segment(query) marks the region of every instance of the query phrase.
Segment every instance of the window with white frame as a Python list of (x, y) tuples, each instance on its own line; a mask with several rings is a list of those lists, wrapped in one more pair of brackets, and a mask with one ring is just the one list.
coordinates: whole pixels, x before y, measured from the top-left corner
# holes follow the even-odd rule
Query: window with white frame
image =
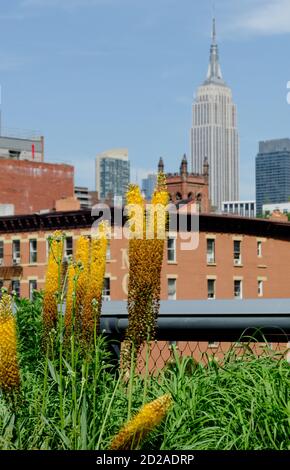
[(3, 263), (4, 255), (4, 241), (2, 240), (0, 240), (0, 265), (4, 264)]
[(258, 280), (258, 297), (262, 297), (263, 295), (263, 289), (264, 291), (263, 286), (264, 288), (263, 284), (263, 280)]
[(207, 239), (207, 264), (211, 264), (215, 263), (215, 239)]
[(237, 240), (234, 240), (234, 264), (236, 265), (240, 265), (242, 263), (241, 252), (241, 241)]
[(176, 300), (176, 278), (168, 278), (168, 300)]
[(71, 236), (67, 236), (65, 240), (65, 257), (67, 258), (71, 256), (73, 256), (73, 237)]
[(30, 239), (29, 242), (29, 260), (30, 264), (38, 263), (37, 262), (37, 240), (35, 239)]
[(242, 280), (234, 280), (234, 298), (237, 299), (242, 299)]
[(12, 256), (13, 264), (19, 264), (20, 262), (20, 240), (13, 240), (12, 243)]
[(257, 255), (258, 257), (262, 257), (262, 241), (258, 241), (257, 244)]
[(33, 301), (35, 292), (37, 289), (37, 280), (29, 280), (29, 298), (32, 302)]
[(215, 299), (215, 283), (216, 283), (215, 279), (208, 279), (207, 282), (207, 287), (208, 295), (207, 293), (208, 299)]
[(11, 287), (13, 294), (14, 292), (17, 297), (20, 297), (20, 280), (12, 280)]
[(103, 301), (109, 301), (110, 299), (110, 277), (106, 276), (104, 279), (104, 284), (102, 293), (102, 297)]
[(111, 244), (109, 239), (107, 239), (106, 257), (106, 260), (110, 260), (111, 258)]
[(173, 237), (168, 237), (167, 242), (167, 256), (168, 262), (176, 262), (176, 239)]

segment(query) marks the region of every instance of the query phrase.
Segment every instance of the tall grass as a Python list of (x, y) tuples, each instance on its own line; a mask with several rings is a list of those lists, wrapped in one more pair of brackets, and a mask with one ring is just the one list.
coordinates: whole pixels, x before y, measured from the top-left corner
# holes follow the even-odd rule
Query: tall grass
[[(175, 350), (175, 360), (157, 376), (147, 374), (143, 377), (132, 372), (128, 382), (124, 381), (118, 370), (114, 366), (114, 358), (104, 337), (95, 337), (93, 347), (85, 352), (78, 344), (73, 344), (73, 354), (71, 348), (63, 348), (60, 367), (59, 351), (55, 350), (53, 356), (48, 356), (41, 347), (33, 349), (34, 341), (39, 342), (41, 337), (41, 323), (39, 319), (41, 312), (41, 299), (37, 298), (34, 303), (20, 300), (17, 311), (18, 329), (23, 330), (26, 316), (34, 312), (34, 322), (20, 347), (22, 386), (16, 408), (7, 397), (0, 395), (0, 449), (108, 449), (113, 437), (128, 419), (133, 416), (143, 404), (169, 393), (173, 398), (173, 406), (163, 423), (140, 444), (144, 450), (238, 449), (245, 450), (256, 449), (290, 449), (290, 376), (289, 365), (282, 356), (258, 358), (249, 353), (238, 359), (232, 350), (221, 365), (214, 362), (205, 365), (197, 365), (191, 358), (180, 358)], [(60, 399), (60, 380), (62, 395)]]

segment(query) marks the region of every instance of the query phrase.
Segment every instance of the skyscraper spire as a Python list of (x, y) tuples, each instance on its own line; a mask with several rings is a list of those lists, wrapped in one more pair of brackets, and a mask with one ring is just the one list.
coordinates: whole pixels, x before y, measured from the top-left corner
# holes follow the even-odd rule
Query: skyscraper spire
[(218, 47), (216, 39), (216, 21), (214, 16), (212, 24), (212, 42), (210, 50), (210, 61), (208, 69), (207, 77), (205, 83), (206, 84), (214, 83), (222, 85), (225, 85), (225, 83), (222, 76), (221, 68), (219, 62), (219, 54)]

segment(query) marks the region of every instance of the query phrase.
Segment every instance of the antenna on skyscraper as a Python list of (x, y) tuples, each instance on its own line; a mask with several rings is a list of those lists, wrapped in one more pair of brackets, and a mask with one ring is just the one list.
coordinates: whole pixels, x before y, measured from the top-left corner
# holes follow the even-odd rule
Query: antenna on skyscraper
[(215, 44), (216, 42), (216, 22), (215, 7), (215, 3), (213, 0), (212, 5), (212, 43)]

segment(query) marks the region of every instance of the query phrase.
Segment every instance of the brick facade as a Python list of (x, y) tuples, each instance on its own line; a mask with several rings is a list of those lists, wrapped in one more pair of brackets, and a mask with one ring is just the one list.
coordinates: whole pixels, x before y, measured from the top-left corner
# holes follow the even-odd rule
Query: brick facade
[[(179, 233), (169, 234), (171, 239), (165, 247), (161, 283), (161, 299), (167, 299), (172, 293), (172, 286), (176, 288), (175, 299), (205, 299), (212, 296), (212, 288), (216, 299), (230, 299), (236, 296), (238, 287), (242, 298), (290, 298), (290, 224), (256, 219), (213, 215), (200, 215), (199, 243), (195, 250), (182, 251)], [(73, 240), (73, 250), (77, 239), (82, 234), (89, 235), (93, 220), (89, 211), (72, 212), (5, 218), (0, 219), (0, 246), (3, 241), (3, 260), (0, 259), (0, 279), (7, 288), (11, 289), (13, 280), (20, 280), (20, 295), (29, 297), (29, 281), (37, 281), (37, 289), (43, 289), (47, 262), (47, 238), (57, 228), (63, 229)], [(106, 277), (110, 279), (110, 292), (106, 294), (113, 300), (125, 300), (127, 296), (128, 270), (128, 239), (112, 239), (110, 243), (110, 255), (107, 260)], [(13, 262), (13, 244), (15, 240), (20, 240), (20, 259)], [(37, 241), (37, 259), (34, 263), (31, 254), (33, 247), (32, 239)]]
[[(166, 182), (171, 202), (176, 203), (180, 201), (191, 201), (199, 206), (200, 212), (206, 213), (210, 212), (209, 189), (209, 166), (207, 161), (205, 158), (203, 169), (203, 174), (188, 173), (188, 164), (186, 156), (184, 154), (180, 167), (179, 173), (166, 173)], [(160, 158), (158, 166), (158, 171), (164, 173), (164, 164), (162, 158)]]
[(55, 208), (55, 201), (63, 198), (74, 197), (74, 170), (73, 166), (62, 164), (41, 163), (28, 161), (15, 161), (7, 159), (0, 159), (0, 204), (14, 204), (15, 215), (24, 214), (31, 214), (38, 211), (47, 209), (51, 211)]

